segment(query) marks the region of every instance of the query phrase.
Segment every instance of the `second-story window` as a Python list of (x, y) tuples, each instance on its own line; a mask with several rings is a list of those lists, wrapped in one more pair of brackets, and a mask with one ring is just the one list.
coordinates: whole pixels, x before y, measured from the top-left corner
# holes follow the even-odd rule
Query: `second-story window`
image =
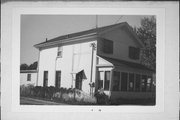
[(136, 60), (138, 60), (140, 55), (140, 50), (141, 49), (137, 48), (130, 46), (129, 49), (129, 58)]
[(104, 53), (109, 54), (113, 54), (113, 41), (105, 39), (103, 39), (103, 47), (102, 48), (104, 49), (102, 49)]
[(57, 57), (62, 57), (63, 47), (61, 46), (58, 47)]

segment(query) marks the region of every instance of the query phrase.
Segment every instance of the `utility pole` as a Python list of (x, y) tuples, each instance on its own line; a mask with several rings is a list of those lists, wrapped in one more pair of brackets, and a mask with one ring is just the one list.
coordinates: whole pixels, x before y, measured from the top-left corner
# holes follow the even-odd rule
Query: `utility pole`
[(96, 24), (96, 30), (98, 27), (98, 15), (96, 15), (96, 21), (95, 26)]

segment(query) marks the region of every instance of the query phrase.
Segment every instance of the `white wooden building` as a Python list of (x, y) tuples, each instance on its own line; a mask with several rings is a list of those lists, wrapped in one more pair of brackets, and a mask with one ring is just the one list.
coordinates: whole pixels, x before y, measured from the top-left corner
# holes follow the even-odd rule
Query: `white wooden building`
[[(88, 93), (92, 94), (99, 89), (104, 89), (105, 93), (113, 99), (120, 97), (139, 98), (145, 98), (152, 97), (154, 94), (153, 76), (154, 71), (140, 64), (140, 49), (144, 47), (144, 46), (133, 31), (131, 27), (125, 22), (121, 23), (103, 27), (80, 32), (61, 36), (35, 45), (36, 48), (39, 49), (38, 71), (37, 86), (51, 86), (71, 88), (76, 88), (84, 91)], [(96, 87), (90, 87), (93, 83)]]
[(20, 73), (20, 85), (32, 85), (36, 86), (37, 78), (37, 70), (21, 70)]

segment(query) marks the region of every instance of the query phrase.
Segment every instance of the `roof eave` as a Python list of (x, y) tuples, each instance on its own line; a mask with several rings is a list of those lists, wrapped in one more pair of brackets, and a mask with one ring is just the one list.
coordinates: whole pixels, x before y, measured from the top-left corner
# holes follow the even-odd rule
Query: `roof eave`
[(83, 39), (91, 38), (92, 37), (96, 37), (97, 33), (98, 32), (96, 32), (92, 33), (83, 35), (70, 38), (68, 38), (64, 39), (51, 42), (52, 41), (47, 42), (49, 41), (41, 43), (34, 45), (34, 47), (38, 49), (41, 48), (51, 46), (60, 44), (65, 43), (69, 43), (82, 40)]

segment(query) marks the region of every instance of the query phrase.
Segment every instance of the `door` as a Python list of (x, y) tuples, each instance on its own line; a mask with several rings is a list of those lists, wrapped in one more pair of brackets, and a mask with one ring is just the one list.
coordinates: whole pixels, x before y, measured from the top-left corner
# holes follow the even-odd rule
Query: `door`
[(56, 78), (55, 83), (55, 87), (60, 88), (61, 86), (61, 71), (56, 71)]
[(75, 88), (81, 90), (82, 90), (82, 76), (81, 72), (77, 74), (76, 73), (76, 77)]
[(44, 78), (43, 83), (43, 87), (47, 87), (48, 85), (48, 71), (44, 71)]

